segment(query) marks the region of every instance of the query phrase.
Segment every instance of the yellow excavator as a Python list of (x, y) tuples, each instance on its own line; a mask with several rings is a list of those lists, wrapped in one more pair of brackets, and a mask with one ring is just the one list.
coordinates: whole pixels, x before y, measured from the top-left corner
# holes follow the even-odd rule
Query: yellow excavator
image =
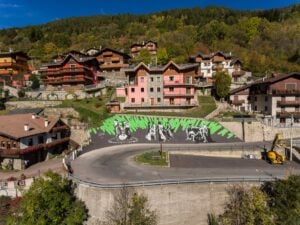
[(283, 163), (285, 160), (285, 156), (281, 154), (279, 154), (276, 150), (275, 152), (275, 148), (279, 148), (283, 149), (285, 148), (285, 144), (283, 138), (282, 139), (282, 134), (278, 133), (277, 133), (274, 140), (271, 148), (266, 154), (268, 161), (272, 164), (283, 164)]

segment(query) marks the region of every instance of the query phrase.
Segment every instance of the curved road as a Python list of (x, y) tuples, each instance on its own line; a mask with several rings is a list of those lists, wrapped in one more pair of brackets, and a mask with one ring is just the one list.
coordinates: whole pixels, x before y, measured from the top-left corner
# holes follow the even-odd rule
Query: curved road
[[(262, 160), (244, 159), (223, 159), (211, 157), (194, 157), (190, 158), (186, 156), (180, 159), (176, 156), (172, 156), (174, 161), (174, 167), (164, 167), (150, 166), (137, 164), (134, 160), (134, 156), (146, 151), (159, 149), (159, 144), (132, 144), (128, 145), (118, 145), (95, 150), (91, 151), (80, 156), (71, 163), (74, 177), (87, 182), (110, 185), (139, 182), (143, 182), (191, 179), (214, 178), (221, 178), (252, 177), (265, 179), (274, 177), (281, 177), (291, 173), (300, 173), (300, 165), (294, 162), (287, 161), (283, 166), (279, 165), (271, 165)], [(251, 149), (254, 143), (249, 144), (245, 143), (231, 143), (223, 144), (209, 144), (205, 145), (185, 144), (180, 145), (164, 144), (164, 149), (175, 148), (183, 152), (192, 151), (196, 149), (205, 149), (205, 147), (214, 148), (230, 148), (233, 144), (235, 148), (242, 147)], [(255, 143), (258, 145), (263, 146), (263, 143)]]

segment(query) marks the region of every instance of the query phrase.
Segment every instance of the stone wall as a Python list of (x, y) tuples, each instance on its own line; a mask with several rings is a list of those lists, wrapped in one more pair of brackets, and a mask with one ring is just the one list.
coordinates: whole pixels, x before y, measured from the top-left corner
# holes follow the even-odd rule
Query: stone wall
[[(158, 218), (158, 225), (207, 225), (207, 215), (211, 213), (218, 215), (223, 212), (224, 206), (228, 196), (227, 191), (232, 184), (228, 183), (208, 183), (204, 184), (187, 184), (161, 185), (146, 187), (138, 187), (133, 191), (147, 195), (150, 208), (156, 211)], [(85, 202), (91, 216), (87, 224), (90, 225), (94, 225), (99, 224), (105, 217), (106, 210), (112, 208), (114, 196), (119, 190), (117, 189), (105, 189), (93, 187), (83, 184), (79, 184), (77, 187), (76, 193), (79, 198)], [(260, 184), (251, 184), (247, 183), (247, 187)]]
[(6, 102), (5, 104), (8, 109), (21, 108), (39, 108), (52, 107), (57, 106), (63, 103), (61, 102), (63, 101), (8, 101), (10, 102)]

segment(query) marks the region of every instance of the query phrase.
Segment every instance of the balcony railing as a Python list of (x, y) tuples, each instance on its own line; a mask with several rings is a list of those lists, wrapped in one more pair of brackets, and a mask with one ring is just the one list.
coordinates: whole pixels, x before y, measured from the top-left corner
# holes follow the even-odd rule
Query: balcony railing
[(242, 70), (238, 71), (236, 71), (232, 72), (232, 76), (241, 76), (245, 75), (246, 72)]
[(6, 149), (0, 149), (0, 155), (3, 156), (13, 156), (27, 154), (41, 150), (45, 148), (49, 148), (57, 145), (62, 144), (69, 141), (71, 139), (68, 137), (60, 139), (56, 140), (51, 141), (53, 142), (47, 143), (39, 144), (27, 147), (28, 148), (22, 149), (18, 148)]
[(290, 118), (291, 116), (292, 114), (293, 116), (293, 117), (298, 119), (299, 117), (300, 119), (300, 112), (288, 112), (284, 111), (282, 112), (277, 112), (277, 116), (279, 116), (281, 118)]
[(284, 89), (275, 89), (271, 90), (272, 94), (275, 95), (300, 95), (300, 88), (299, 90), (297, 89), (286, 90)]
[(282, 101), (278, 101), (277, 103), (279, 107), (284, 106), (300, 106), (300, 101), (290, 101), (280, 100)]
[(191, 82), (182, 82), (184, 83), (178, 82), (164, 82), (163, 86), (164, 84), (164, 87), (181, 86), (190, 87), (192, 87), (196, 85)]
[(197, 104), (193, 102), (189, 103), (185, 102), (187, 103), (175, 104), (166, 103), (152, 104), (152, 105), (149, 103), (136, 104), (126, 103), (124, 105), (125, 108), (186, 108), (195, 107), (196, 105)]
[(44, 75), (57, 75), (68, 74), (85, 73), (94, 73), (88, 68), (58, 68), (60, 69), (44, 70), (39, 71)]
[(233, 100), (232, 103), (234, 105), (241, 105), (246, 102), (245, 101), (245, 100)]
[(194, 95), (190, 93), (164, 93), (164, 97), (168, 98), (177, 97), (194, 97)]

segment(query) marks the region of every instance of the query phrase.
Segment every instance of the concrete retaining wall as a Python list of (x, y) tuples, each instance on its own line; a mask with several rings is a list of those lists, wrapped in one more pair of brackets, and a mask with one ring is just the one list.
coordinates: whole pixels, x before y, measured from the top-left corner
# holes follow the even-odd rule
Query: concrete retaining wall
[(10, 109), (15, 108), (40, 108), (51, 107), (56, 106), (62, 104), (62, 102), (60, 101), (10, 101), (5, 103), (6, 107)]
[[(233, 184), (221, 183), (210, 183), (208, 184), (190, 184), (168, 185), (145, 187), (139, 187), (135, 188), (136, 192), (146, 195), (148, 198), (149, 205), (152, 210), (156, 210), (158, 217), (158, 224), (161, 225), (207, 225), (207, 216), (209, 213), (218, 214), (222, 213), (226, 201), (228, 196), (226, 191)], [(87, 224), (90, 225), (94, 225), (99, 224), (105, 217), (106, 210), (112, 207), (114, 196), (118, 191), (118, 189), (104, 189), (88, 186), (83, 184), (79, 184), (76, 191), (77, 196), (85, 202), (91, 216)], [(247, 187), (260, 184), (251, 184), (247, 183)]]

